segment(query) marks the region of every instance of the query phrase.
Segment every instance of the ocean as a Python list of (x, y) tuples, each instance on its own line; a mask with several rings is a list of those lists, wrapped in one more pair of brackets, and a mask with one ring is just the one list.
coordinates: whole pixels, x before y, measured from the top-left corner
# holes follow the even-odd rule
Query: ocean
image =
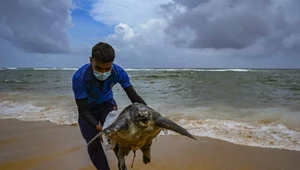
[[(185, 128), (195, 136), (214, 138), (242, 145), (284, 149), (300, 151), (300, 70), (286, 69), (282, 70), (270, 69), (126, 69), (133, 85), (140, 96), (145, 100), (148, 105)], [(71, 79), (77, 68), (0, 68), (0, 119), (17, 119), (25, 121), (49, 121), (61, 125), (77, 125), (78, 114), (71, 86)], [(119, 111), (131, 103), (118, 83), (113, 88)], [(167, 134), (162, 133), (159, 135), (177, 135), (169, 131)]]

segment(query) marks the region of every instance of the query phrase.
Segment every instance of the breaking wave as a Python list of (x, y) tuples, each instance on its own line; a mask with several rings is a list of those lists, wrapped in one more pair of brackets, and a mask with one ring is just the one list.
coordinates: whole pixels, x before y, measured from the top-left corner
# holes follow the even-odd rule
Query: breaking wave
[(5, 101), (0, 103), (1, 112), (0, 110), (1, 119), (16, 119), (26, 121), (49, 121), (56, 124), (61, 125), (73, 125), (77, 123), (77, 113), (75, 109), (70, 107), (48, 106), (38, 106), (31, 102), (22, 103), (22, 102)]
[(53, 67), (51, 68), (33, 68), (33, 70), (78, 70), (78, 68), (65, 68), (57, 67)]
[(15, 67), (1, 67), (0, 70), (78, 70), (78, 68), (72, 67), (42, 67), (30, 68), (32, 67), (27, 68), (19, 67), (21, 68)]
[(218, 71), (222, 72), (227, 71), (242, 72), (247, 72), (252, 70), (248, 69), (137, 69), (129, 68), (124, 70), (129, 71), (207, 71), (211, 72)]
[[(188, 130), (192, 134), (196, 136), (213, 138), (222, 140), (241, 145), (283, 149), (300, 151), (300, 131), (290, 129), (282, 123), (276, 121), (258, 122), (243, 122), (230, 120), (212, 119), (198, 119), (174, 118), (173, 120)], [(1, 119), (8, 119), (12, 118), (27, 121), (48, 121), (60, 125), (77, 125), (77, 111), (75, 107), (55, 106), (56, 107), (48, 106), (39, 106), (31, 102), (24, 102), (4, 101), (0, 102), (1, 112), (0, 110)], [(159, 135), (179, 135), (169, 130), (167, 134), (162, 133)]]
[[(235, 144), (260, 147), (271, 148), (284, 149), (300, 151), (300, 132), (288, 128), (284, 125), (276, 122), (264, 123), (254, 123), (240, 122), (229, 120), (210, 119), (200, 120), (195, 120), (181, 119), (176, 122), (185, 128), (192, 134), (196, 136), (213, 138), (230, 142)], [(178, 135), (169, 130), (167, 134)], [(167, 135), (162, 132), (160, 135)]]

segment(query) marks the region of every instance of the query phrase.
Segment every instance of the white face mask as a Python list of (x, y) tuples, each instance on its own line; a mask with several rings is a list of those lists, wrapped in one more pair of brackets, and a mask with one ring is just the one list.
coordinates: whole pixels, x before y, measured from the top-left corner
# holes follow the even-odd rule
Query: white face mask
[(96, 78), (101, 81), (103, 81), (107, 79), (111, 74), (111, 71), (110, 71), (103, 73), (93, 70), (93, 73)]

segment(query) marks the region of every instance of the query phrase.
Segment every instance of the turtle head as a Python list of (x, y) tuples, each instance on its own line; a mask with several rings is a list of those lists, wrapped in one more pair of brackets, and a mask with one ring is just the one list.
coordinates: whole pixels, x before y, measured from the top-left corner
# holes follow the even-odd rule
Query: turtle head
[(152, 118), (151, 110), (150, 110), (146, 108), (142, 108), (138, 110), (137, 110), (134, 115), (134, 120), (136, 125), (140, 127), (146, 128), (150, 126), (153, 119)]

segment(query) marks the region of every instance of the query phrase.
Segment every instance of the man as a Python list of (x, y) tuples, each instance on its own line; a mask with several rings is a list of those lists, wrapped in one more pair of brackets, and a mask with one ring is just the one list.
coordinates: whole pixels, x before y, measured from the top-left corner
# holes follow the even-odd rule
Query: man
[[(102, 126), (109, 112), (117, 109), (117, 105), (113, 96), (112, 87), (117, 83), (119, 83), (125, 91), (131, 102), (137, 102), (146, 104), (142, 98), (137, 94), (130, 82), (129, 76), (124, 69), (114, 63), (115, 56), (115, 52), (112, 46), (104, 42), (100, 42), (93, 47), (90, 59), (90, 63), (84, 65), (73, 75), (72, 86), (79, 114), (78, 122), (80, 127), (81, 133), (87, 143), (99, 132), (102, 130)], [(99, 142), (94, 142), (88, 146), (88, 153), (92, 162), (97, 169), (106, 170), (110, 170), (107, 159), (101, 144), (100, 139)]]

